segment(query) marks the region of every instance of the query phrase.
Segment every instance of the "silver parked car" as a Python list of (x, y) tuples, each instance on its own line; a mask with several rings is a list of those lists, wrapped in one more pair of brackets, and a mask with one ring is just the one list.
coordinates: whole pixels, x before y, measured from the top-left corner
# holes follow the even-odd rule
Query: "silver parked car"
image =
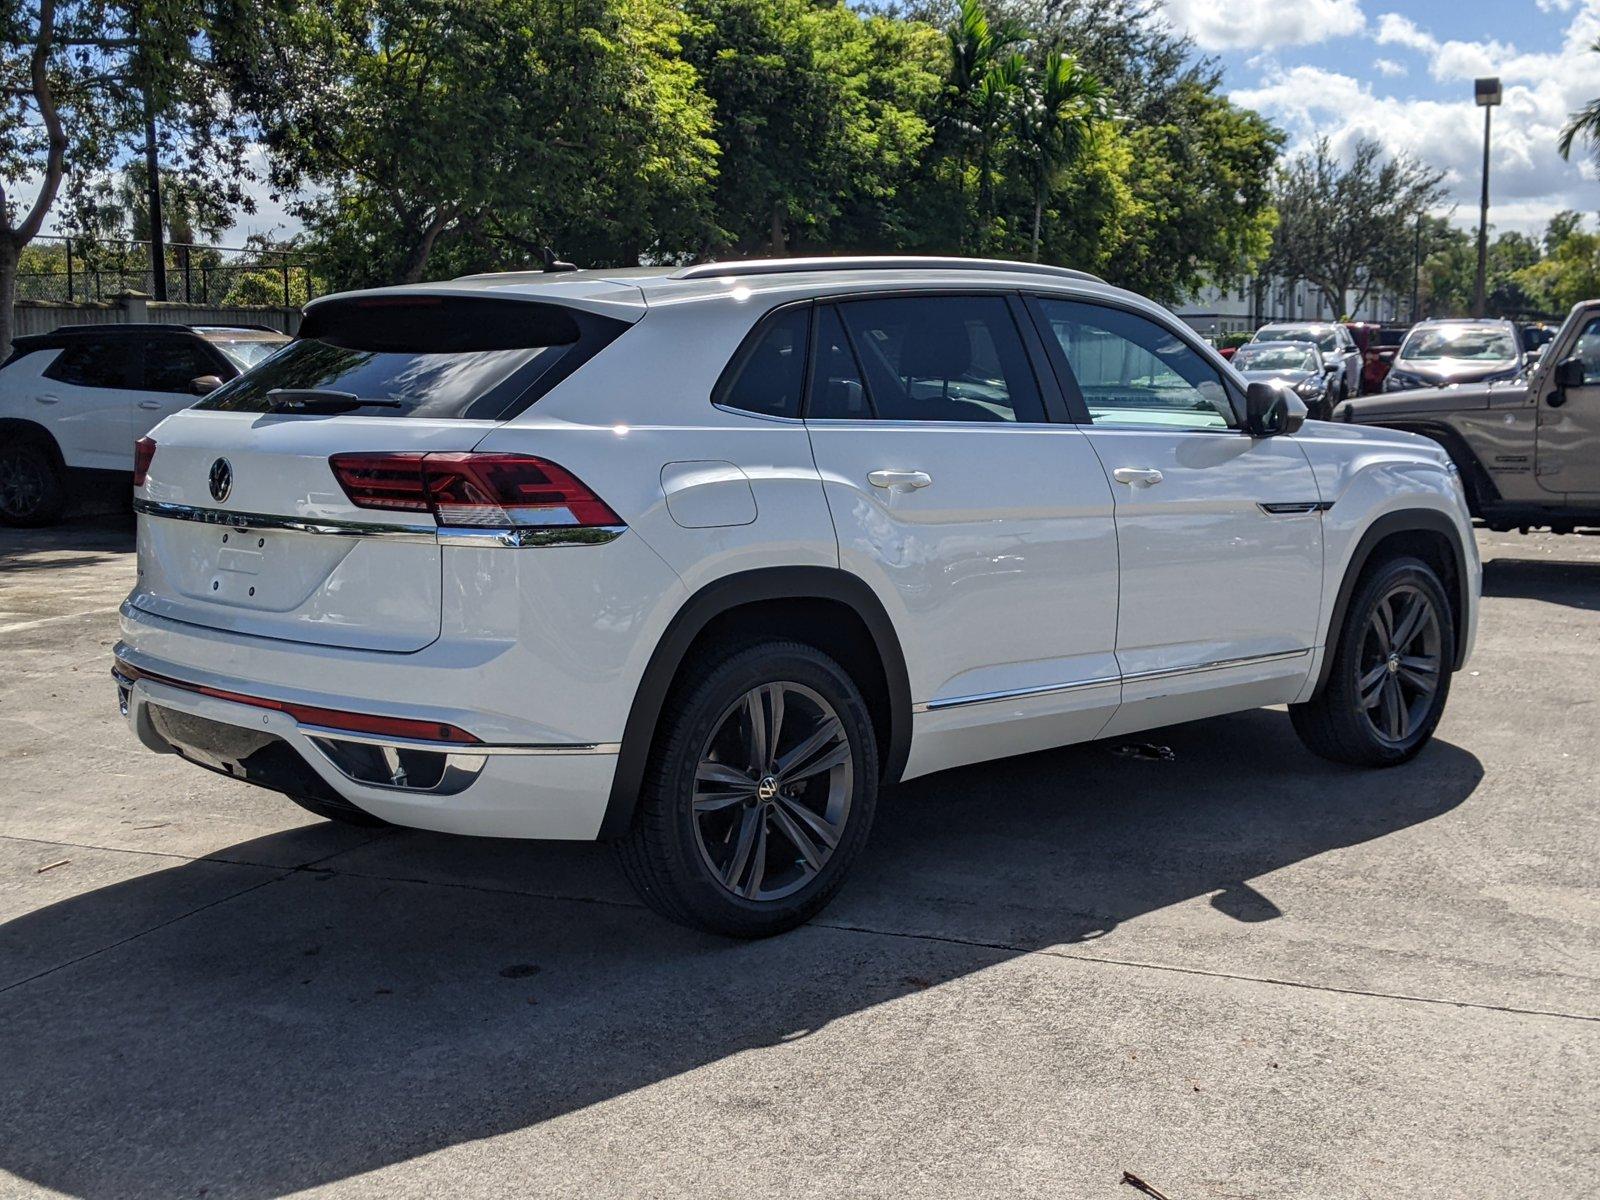
[(1522, 340), (1514, 324), (1508, 320), (1439, 319), (1420, 322), (1410, 330), (1395, 357), (1383, 386), (1386, 393), (1425, 387), (1440, 387), (1452, 384), (1506, 382), (1521, 377), (1528, 363)]
[(1312, 418), (1327, 420), (1337, 399), (1339, 364), (1326, 362), (1314, 343), (1289, 341), (1276, 342), (1254, 341), (1239, 348), (1231, 361), (1248, 383), (1259, 381), (1276, 381), (1290, 385), (1305, 403)]
[(1275, 323), (1264, 326), (1255, 333), (1252, 342), (1293, 341), (1314, 343), (1325, 362), (1338, 368), (1333, 391), (1335, 401), (1359, 394), (1363, 369), (1362, 355), (1349, 330), (1340, 324), (1331, 322), (1297, 322), (1293, 323)]

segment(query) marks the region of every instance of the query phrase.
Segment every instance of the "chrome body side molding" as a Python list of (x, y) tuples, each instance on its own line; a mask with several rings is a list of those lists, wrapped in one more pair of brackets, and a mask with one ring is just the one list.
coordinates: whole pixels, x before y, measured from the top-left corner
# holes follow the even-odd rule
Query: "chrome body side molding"
[(1307, 657), (1313, 652), (1310, 648), (1298, 650), (1220, 660), (1190, 666), (1109, 676), (1064, 683), (945, 698), (914, 704), (913, 712), (924, 713), (978, 704), (1055, 694), (1120, 683), (1124, 684), (1193, 675), (1239, 667)]

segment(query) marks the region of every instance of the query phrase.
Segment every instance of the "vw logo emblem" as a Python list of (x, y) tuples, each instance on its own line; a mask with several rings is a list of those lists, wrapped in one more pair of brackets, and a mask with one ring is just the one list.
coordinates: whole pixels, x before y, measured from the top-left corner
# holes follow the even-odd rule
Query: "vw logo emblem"
[(218, 502), (224, 502), (230, 493), (233, 480), (232, 466), (226, 458), (218, 458), (211, 465), (208, 478), (209, 490), (213, 499)]

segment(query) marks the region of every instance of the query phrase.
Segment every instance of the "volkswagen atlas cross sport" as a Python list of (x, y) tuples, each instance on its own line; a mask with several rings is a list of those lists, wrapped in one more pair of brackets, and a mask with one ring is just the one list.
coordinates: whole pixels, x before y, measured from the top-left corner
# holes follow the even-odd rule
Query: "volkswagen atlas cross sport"
[(951, 767), (1265, 705), (1286, 704), (1297, 733), (1320, 756), (1373, 768), (1407, 761), (1429, 740), (1473, 637), (1481, 573), (1462, 490), (1443, 449), (1410, 433), (1314, 421), (1281, 383), (1245, 383), (1201, 340), (1158, 305), (1069, 269), (960, 259), (819, 259), (491, 276), (328, 297), (309, 305), (296, 342), (155, 429), (138, 451), (139, 578), (124, 606), (114, 677), (130, 723), (145, 746), (268, 788), (329, 819), (502, 837), (611, 840), (639, 896), (668, 918), (733, 935), (767, 935), (798, 924), (827, 903), (863, 850), (881, 787)]

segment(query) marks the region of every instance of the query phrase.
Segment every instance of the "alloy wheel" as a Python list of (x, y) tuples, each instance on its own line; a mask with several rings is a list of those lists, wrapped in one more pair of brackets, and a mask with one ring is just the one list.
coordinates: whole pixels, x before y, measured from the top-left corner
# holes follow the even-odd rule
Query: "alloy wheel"
[(0, 511), (12, 517), (25, 518), (32, 515), (43, 500), (47, 481), (43, 473), (44, 468), (36, 456), (21, 451), (0, 455)]
[(696, 766), (691, 818), (700, 855), (722, 887), (747, 901), (770, 901), (791, 895), (813, 881), (837, 850), (849, 817), (854, 787), (852, 750), (847, 729), (832, 705), (815, 690), (793, 682), (772, 682), (749, 690), (723, 713), (703, 747)]
[(1409, 739), (1427, 720), (1443, 675), (1441, 618), (1430, 595), (1412, 584), (1401, 584), (1386, 594), (1376, 605), (1364, 633), (1359, 659), (1358, 696), (1364, 714), (1379, 739), (1397, 745)]

